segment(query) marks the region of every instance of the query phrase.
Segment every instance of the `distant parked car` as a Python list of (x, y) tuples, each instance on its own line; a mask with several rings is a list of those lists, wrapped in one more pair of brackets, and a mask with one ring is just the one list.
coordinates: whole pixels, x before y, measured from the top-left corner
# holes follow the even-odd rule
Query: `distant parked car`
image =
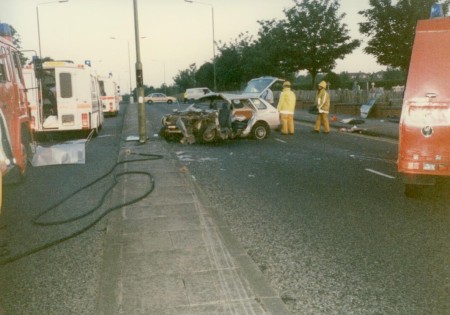
[(192, 102), (207, 94), (212, 92), (209, 88), (205, 87), (200, 87), (198, 88), (190, 88), (185, 91), (184, 96), (184, 103), (189, 102), (187, 101)]
[(144, 97), (144, 103), (153, 104), (151, 103), (165, 102), (169, 104), (173, 104), (172, 103), (177, 101), (178, 100), (174, 97), (165, 95), (166, 94), (160, 93), (152, 93)]

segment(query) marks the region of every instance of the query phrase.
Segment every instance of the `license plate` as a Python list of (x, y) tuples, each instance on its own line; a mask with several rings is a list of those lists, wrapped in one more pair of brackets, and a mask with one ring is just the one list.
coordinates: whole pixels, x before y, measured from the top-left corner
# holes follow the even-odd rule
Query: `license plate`
[(423, 165), (423, 169), (427, 171), (434, 171), (436, 170), (436, 166), (435, 164), (425, 163)]

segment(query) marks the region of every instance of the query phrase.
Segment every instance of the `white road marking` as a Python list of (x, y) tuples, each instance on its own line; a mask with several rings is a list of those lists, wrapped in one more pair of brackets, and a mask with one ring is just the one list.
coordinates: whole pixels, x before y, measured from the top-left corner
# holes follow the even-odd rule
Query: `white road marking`
[(287, 142), (278, 138), (275, 138), (276, 141), (283, 143), (287, 143)]
[(372, 173), (385, 177), (391, 179), (395, 179), (395, 177), (379, 172), (372, 169), (370, 169), (366, 168), (365, 170)]

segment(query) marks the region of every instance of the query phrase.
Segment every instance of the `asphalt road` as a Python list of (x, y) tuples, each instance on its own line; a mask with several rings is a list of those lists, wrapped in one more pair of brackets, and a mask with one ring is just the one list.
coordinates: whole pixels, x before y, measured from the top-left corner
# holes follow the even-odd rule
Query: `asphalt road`
[[(296, 136), (283, 136), (276, 134), (263, 141), (240, 139), (209, 145), (185, 145), (170, 142), (171, 153), (185, 164), (215, 209), (226, 221), (235, 235), (272, 284), (279, 292), (293, 314), (450, 314), (450, 186), (448, 182), (442, 183), (435, 189), (426, 191), (419, 199), (407, 199), (402, 192), (404, 188), (396, 172), (397, 143), (391, 140), (375, 139), (335, 132), (328, 135), (311, 134), (311, 126), (296, 123)], [(161, 104), (150, 107), (151, 124), (157, 133), (161, 111), (168, 111), (177, 106)]]
[(105, 174), (117, 161), (123, 117), (121, 113), (118, 117), (107, 118), (99, 136), (92, 139), (86, 147), (86, 164), (56, 165), (31, 168), (26, 180), (20, 185), (4, 187), (4, 201), (1, 222), (0, 237), (8, 240), (9, 255), (0, 256), (0, 262), (6, 257), (12, 257), (16, 261), (0, 266), (0, 315), (37, 314), (65, 314), (90, 315), (94, 314), (97, 301), (100, 270), (102, 265), (105, 228), (106, 222), (102, 220), (96, 225), (77, 236), (54, 246), (50, 246), (88, 227), (108, 205), (101, 207), (94, 216), (88, 216), (71, 223), (52, 226), (37, 226), (31, 222), (39, 216), (39, 222), (49, 222), (68, 219), (84, 213), (98, 204), (107, 185), (111, 182), (111, 178), (106, 178), (72, 198), (67, 200), (59, 207), (49, 210), (54, 205), (88, 183)]
[[(389, 140), (375, 140), (351, 134), (332, 133), (328, 136), (309, 133), (311, 126), (296, 124), (297, 132), (293, 137), (275, 134), (263, 141), (241, 139), (207, 145), (168, 143), (171, 154), (183, 163), (197, 182), (215, 211), (224, 218), (232, 231), (294, 314), (450, 314), (450, 235), (449, 182), (443, 183), (435, 190), (428, 191), (421, 198), (409, 199), (404, 196), (402, 184), (396, 173), (397, 144)], [(101, 222), (73, 239), (21, 258), (13, 263), (0, 266), (0, 314), (94, 314), (102, 259), (105, 223)], [(117, 160), (122, 120), (120, 116), (107, 119), (100, 135), (87, 146), (87, 160), (85, 165), (52, 166), (32, 169), (26, 182), (18, 186), (4, 188), (4, 206), (0, 234), (8, 234), (8, 247), (15, 256), (65, 237), (87, 226), (92, 216), (64, 226), (37, 227), (29, 222), (59, 200), (108, 171)], [(106, 184), (101, 183), (44, 216), (42, 220), (66, 219), (84, 212), (87, 203), (96, 205)], [(164, 141), (157, 139), (161, 114), (182, 105), (155, 104), (147, 107), (150, 141)]]

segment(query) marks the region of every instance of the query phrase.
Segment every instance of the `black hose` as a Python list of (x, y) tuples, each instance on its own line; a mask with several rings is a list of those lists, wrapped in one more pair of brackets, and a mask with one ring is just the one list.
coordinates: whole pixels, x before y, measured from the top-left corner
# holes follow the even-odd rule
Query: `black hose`
[(135, 203), (145, 198), (154, 190), (155, 182), (153, 177), (150, 172), (144, 171), (127, 171), (115, 173), (113, 182), (105, 191), (100, 201), (91, 209), (84, 214), (67, 219), (56, 221), (40, 221), (40, 218), (52, 211), (57, 207), (72, 197), (110, 175), (115, 171), (118, 166), (123, 164), (147, 161), (155, 160), (163, 158), (162, 155), (139, 153), (131, 153), (132, 155), (145, 156), (148, 158), (119, 161), (105, 174), (99, 177), (90, 183), (78, 189), (70, 195), (64, 198), (49, 208), (36, 215), (32, 220), (32, 224), (39, 226), (49, 226), (70, 223), (85, 217), (93, 213), (101, 207), (110, 191), (118, 184), (118, 178), (125, 175), (129, 175), (133, 174), (144, 175), (148, 177), (151, 184), (144, 193), (144, 194), (127, 202), (115, 206), (107, 209), (96, 219), (83, 228), (78, 230), (67, 236), (44, 244), (21, 253), (11, 256), (0, 261), (0, 265), (5, 265), (49, 248), (73, 238), (85, 232), (91, 228), (96, 224), (104, 217), (111, 212), (118, 209)]

